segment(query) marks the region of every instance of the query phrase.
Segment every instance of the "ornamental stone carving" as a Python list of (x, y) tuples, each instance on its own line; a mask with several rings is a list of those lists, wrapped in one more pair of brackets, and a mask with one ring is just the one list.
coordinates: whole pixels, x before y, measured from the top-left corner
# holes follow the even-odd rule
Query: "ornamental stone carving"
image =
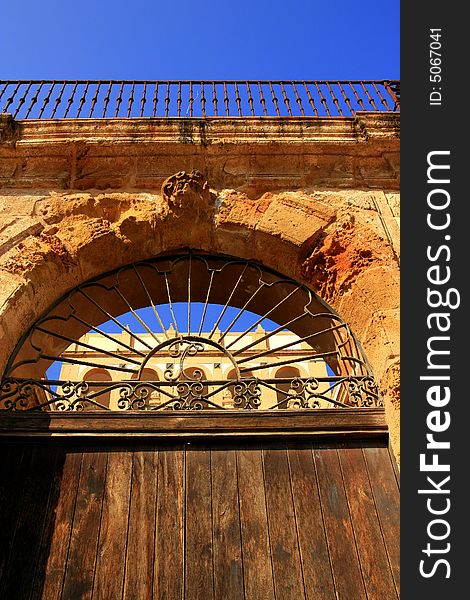
[(203, 174), (198, 170), (192, 170), (191, 172), (181, 171), (167, 178), (164, 182), (161, 189), (163, 199), (169, 210), (174, 212), (186, 209), (190, 209), (194, 216), (208, 211), (211, 205), (211, 195), (208, 183)]

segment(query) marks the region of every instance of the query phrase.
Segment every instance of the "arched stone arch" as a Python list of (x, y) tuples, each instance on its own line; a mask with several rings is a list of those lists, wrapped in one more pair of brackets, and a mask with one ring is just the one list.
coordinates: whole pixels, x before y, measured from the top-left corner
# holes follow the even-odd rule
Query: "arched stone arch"
[[(191, 209), (171, 210), (162, 195), (146, 193), (64, 193), (35, 198), (31, 218), (0, 257), (0, 366), (2, 370), (16, 343), (37, 317), (63, 293), (90, 278), (123, 265), (183, 247), (252, 259), (309, 285), (349, 323), (361, 342), (384, 394), (389, 423), (398, 422), (395, 375), (399, 358), (398, 340), (399, 272), (393, 249), (380, 224), (380, 215), (373, 213), (367, 203), (370, 194), (358, 192), (267, 193), (256, 199), (232, 190), (211, 191), (209, 210), (195, 213)], [(390, 389), (393, 394), (393, 402), (387, 402)]]

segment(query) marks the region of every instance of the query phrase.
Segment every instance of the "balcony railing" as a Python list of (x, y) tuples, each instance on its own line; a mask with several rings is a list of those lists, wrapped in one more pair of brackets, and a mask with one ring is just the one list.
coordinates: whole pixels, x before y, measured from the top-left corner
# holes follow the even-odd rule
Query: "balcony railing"
[(400, 104), (399, 80), (353, 81), (104, 81), (93, 80), (67, 81), (39, 80), (17, 81), (0, 81), (0, 112), (11, 114), (15, 120), (34, 119), (153, 118), (256, 117), (297, 117), (330, 118), (353, 117), (358, 112), (398, 112)]

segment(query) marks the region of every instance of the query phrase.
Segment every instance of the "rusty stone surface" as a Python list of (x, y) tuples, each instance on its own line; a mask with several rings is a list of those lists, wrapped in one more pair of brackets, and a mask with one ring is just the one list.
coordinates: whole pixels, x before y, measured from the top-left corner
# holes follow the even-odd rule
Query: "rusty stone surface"
[(399, 186), (399, 116), (395, 114), (358, 113), (355, 119), (262, 118), (244, 119), (109, 119), (21, 121), (15, 125), (15, 138), (8, 134), (8, 142), (0, 143), (0, 187), (13, 187), (17, 189), (108, 190), (158, 190), (165, 179), (182, 170), (190, 171), (196, 169), (204, 173), (214, 188), (233, 188), (254, 195), (276, 190), (296, 189), (316, 185), (326, 188), (365, 188), (397, 190)]
[[(230, 123), (224, 119), (198, 129), (196, 122), (183, 132), (179, 123), (87, 122), (35, 123), (20, 123), (17, 140), (0, 143), (0, 353), (0, 372), (22, 334), (57, 298), (81, 282), (128, 263), (184, 247), (256, 260), (310, 286), (351, 325), (367, 356), (384, 395), (393, 449), (398, 459), (399, 449), (399, 228), (398, 160), (398, 139), (395, 115), (389, 122), (382, 116), (367, 115), (366, 124), (349, 120), (326, 123)], [(379, 173), (377, 160), (384, 161)]]

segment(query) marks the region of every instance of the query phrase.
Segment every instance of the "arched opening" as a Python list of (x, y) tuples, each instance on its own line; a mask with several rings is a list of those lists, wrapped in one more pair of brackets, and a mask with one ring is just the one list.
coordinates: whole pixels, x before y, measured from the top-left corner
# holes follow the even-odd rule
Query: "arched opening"
[(146, 405), (149, 408), (158, 407), (164, 400), (157, 385), (156, 384), (160, 379), (159, 373), (155, 369), (149, 368), (144, 368), (140, 374), (134, 373), (131, 377), (132, 380), (139, 380), (142, 384), (140, 391), (141, 396), (145, 399)]
[(189, 405), (194, 408), (208, 408), (210, 405), (207, 400), (209, 391), (208, 384), (209, 378), (206, 370), (199, 366), (188, 366), (181, 371), (178, 378), (178, 383), (176, 389), (181, 406)]
[[(242, 378), (238, 378), (235, 369), (231, 369), (227, 375), (227, 380), (234, 380), (234, 383), (229, 385), (225, 390), (224, 395), (224, 406), (231, 408), (234, 408), (241, 404), (245, 404), (250, 394), (256, 389), (255, 382), (253, 381), (254, 375), (250, 370), (244, 371)], [(259, 408), (260, 404), (255, 397), (252, 400), (253, 408)]]
[[(54, 410), (59, 404), (63, 409), (81, 410), (97, 403), (83, 389), (83, 369), (109, 373), (110, 378), (102, 382), (113, 389), (107, 397), (107, 407), (113, 410), (146, 409), (171, 409), (175, 410), (219, 408), (266, 409), (287, 408), (286, 393), (292, 389), (303, 408), (373, 406), (380, 403), (370, 369), (348, 325), (306, 286), (251, 261), (187, 251), (128, 265), (78, 286), (56, 302), (28, 331), (11, 357), (2, 381), (0, 404), (3, 408)], [(54, 401), (41, 402), (37, 393), (33, 396), (30, 389), (44, 389)], [(232, 406), (222, 400), (227, 387), (232, 396)], [(227, 386), (227, 379), (234, 379), (237, 383)], [(278, 383), (280, 372), (285, 381)]]
[(300, 378), (300, 372), (298, 368), (290, 366), (285, 366), (278, 369), (275, 375), (276, 379), (283, 380), (276, 384), (277, 392), (276, 392), (278, 408), (283, 409), (305, 406), (305, 394), (301, 390), (299, 394), (296, 388), (296, 383)]
[[(98, 410), (104, 408), (110, 408), (111, 390), (105, 384), (111, 382), (112, 378), (109, 372), (104, 369), (92, 368), (85, 373), (83, 377), (83, 382), (87, 384), (89, 388), (88, 401), (91, 410)], [(100, 385), (101, 381), (104, 383)]]

